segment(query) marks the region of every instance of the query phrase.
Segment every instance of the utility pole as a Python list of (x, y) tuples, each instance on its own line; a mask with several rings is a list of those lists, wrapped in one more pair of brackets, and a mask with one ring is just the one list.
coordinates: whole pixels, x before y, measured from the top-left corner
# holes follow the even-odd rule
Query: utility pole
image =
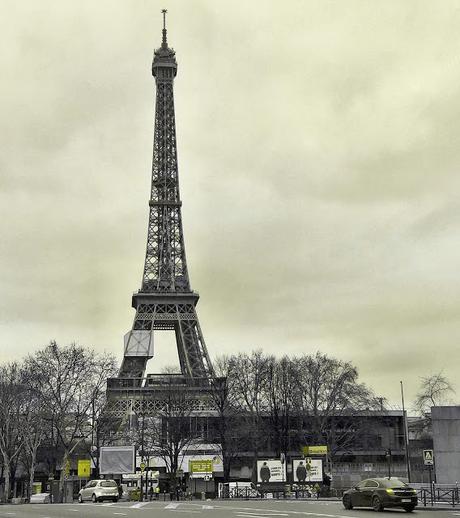
[(410, 456), (408, 434), (407, 419), (404, 402), (404, 396), (403, 383), (404, 382), (400, 381), (402, 403), (403, 417), (404, 440), (405, 446), (405, 457), (406, 461), (407, 471), (408, 482), (411, 483)]

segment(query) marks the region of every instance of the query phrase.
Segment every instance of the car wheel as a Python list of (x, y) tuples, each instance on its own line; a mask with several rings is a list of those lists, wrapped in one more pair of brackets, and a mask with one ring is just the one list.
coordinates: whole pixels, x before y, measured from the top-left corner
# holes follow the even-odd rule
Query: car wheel
[(113, 500), (115, 503), (118, 502), (118, 497), (114, 497)]
[(404, 506), (404, 510), (409, 513), (414, 511), (415, 507), (414, 505), (410, 505), (408, 506)]
[(82, 495), (79, 495), (78, 497), (78, 501), (79, 503), (83, 503), (83, 500)]
[(93, 503), (96, 503), (98, 500), (95, 494), (93, 494), (91, 499)]
[(349, 495), (345, 495), (343, 498), (343, 504), (345, 509), (349, 510), (353, 509), (353, 505), (351, 499), (351, 498)]
[(377, 495), (373, 497), (372, 504), (374, 511), (380, 512), (384, 510), (383, 504), (382, 503), (379, 497)]

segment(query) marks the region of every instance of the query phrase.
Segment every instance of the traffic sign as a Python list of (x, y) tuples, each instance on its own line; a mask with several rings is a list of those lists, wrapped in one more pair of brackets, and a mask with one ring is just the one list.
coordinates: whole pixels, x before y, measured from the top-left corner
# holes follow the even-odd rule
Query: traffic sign
[(144, 462), (141, 462), (140, 465), (140, 470), (142, 474), (145, 471), (146, 465)]
[(423, 453), (424, 465), (433, 465), (434, 463), (434, 459), (433, 450), (429, 449), (430, 450), (423, 450)]

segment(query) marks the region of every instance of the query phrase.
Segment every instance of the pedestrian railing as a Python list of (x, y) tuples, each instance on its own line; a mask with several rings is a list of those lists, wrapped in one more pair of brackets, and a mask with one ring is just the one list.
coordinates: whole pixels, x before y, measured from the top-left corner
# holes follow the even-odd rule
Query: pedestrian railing
[(439, 487), (434, 485), (431, 487), (422, 487), (417, 490), (419, 502), (419, 505), (427, 506), (444, 505), (448, 505), (454, 507), (460, 504), (459, 495), (459, 490), (457, 486), (453, 487)]
[[(312, 498), (316, 499), (319, 495), (308, 488), (294, 489), (287, 490), (287, 489), (259, 489), (247, 487), (241, 488), (225, 488), (221, 496), (225, 499), (229, 498), (250, 499), (301, 499)], [(329, 494), (326, 496), (335, 496), (337, 495)]]

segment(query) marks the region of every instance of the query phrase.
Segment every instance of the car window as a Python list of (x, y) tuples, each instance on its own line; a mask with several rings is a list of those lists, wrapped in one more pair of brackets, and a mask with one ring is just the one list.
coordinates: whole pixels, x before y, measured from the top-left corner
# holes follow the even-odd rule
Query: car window
[(400, 480), (395, 478), (390, 478), (392, 479), (381, 479), (380, 483), (382, 487), (391, 488), (403, 487), (407, 487), (407, 484)]
[(117, 487), (117, 485), (115, 481), (102, 481), (100, 484), (101, 487)]
[(90, 488), (95, 487), (97, 482), (95, 481), (91, 481), (87, 484), (86, 488)]
[(357, 486), (357, 487), (361, 488), (365, 487), (365, 485), (367, 481), (368, 480), (363, 480), (365, 481), (361, 481)]
[(365, 483), (365, 487), (368, 488), (377, 488), (379, 486), (377, 482), (373, 480), (367, 480)]

